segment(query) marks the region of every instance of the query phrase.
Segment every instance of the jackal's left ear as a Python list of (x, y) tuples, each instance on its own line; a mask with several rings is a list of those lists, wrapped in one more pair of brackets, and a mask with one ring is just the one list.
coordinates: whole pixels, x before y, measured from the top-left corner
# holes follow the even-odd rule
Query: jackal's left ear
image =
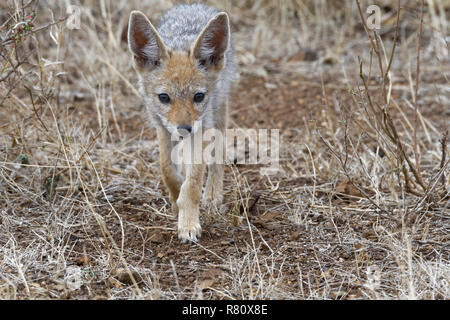
[(212, 67), (216, 68), (218, 70), (222, 69), (224, 65), (225, 53), (228, 48), (230, 40), (230, 25), (227, 13), (221, 12), (211, 19), (199, 35), (193, 47), (193, 53), (195, 58), (199, 61), (200, 65), (204, 66), (208, 69)]
[(162, 40), (157, 31), (146, 16), (142, 13), (138, 11), (133, 11), (130, 16), (128, 30), (128, 42), (129, 48), (134, 57), (136, 67), (140, 69), (147, 69), (152, 70), (160, 64), (161, 60), (167, 57), (167, 50)]

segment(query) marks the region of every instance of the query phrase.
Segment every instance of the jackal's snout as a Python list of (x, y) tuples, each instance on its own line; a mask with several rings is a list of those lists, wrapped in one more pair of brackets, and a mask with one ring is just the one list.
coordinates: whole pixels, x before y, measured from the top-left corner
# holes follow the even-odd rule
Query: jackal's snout
[(195, 130), (193, 130), (195, 122), (199, 120), (200, 116), (199, 110), (197, 110), (192, 102), (177, 100), (174, 99), (171, 104), (168, 111), (167, 116), (167, 120), (170, 125), (175, 129), (180, 136), (185, 136), (190, 134)]
[(182, 135), (189, 134), (192, 132), (192, 126), (188, 125), (184, 125), (182, 126), (178, 126), (177, 129), (178, 133)]

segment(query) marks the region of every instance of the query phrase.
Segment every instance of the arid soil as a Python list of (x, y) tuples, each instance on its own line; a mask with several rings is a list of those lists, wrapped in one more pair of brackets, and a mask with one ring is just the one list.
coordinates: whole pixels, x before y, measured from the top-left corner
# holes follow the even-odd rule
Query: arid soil
[[(55, 271), (31, 269), (26, 274), (29, 289), (35, 298), (62, 298), (103, 299), (128, 295), (130, 290), (150, 298), (213, 298), (217, 299), (262, 298), (277, 298), (286, 299), (327, 297), (338, 299), (369, 298), (372, 293), (365, 286), (368, 279), (367, 268), (374, 265), (388, 270), (395, 268), (396, 258), (378, 244), (381, 236), (373, 228), (384, 219), (365, 204), (360, 205), (361, 193), (353, 187), (342, 182), (335, 187), (323, 179), (297, 173), (289, 164), (291, 160), (280, 162), (286, 173), (269, 178), (259, 175), (259, 166), (241, 165), (230, 165), (226, 167), (224, 204), (220, 212), (207, 212), (206, 208), (202, 209), (203, 234), (199, 244), (182, 244), (177, 240), (176, 219), (169, 210), (167, 193), (161, 181), (157, 166), (145, 167), (146, 162), (155, 162), (157, 149), (153, 144), (154, 150), (138, 150), (142, 163), (139, 175), (143, 184), (119, 186), (108, 191), (107, 200), (100, 192), (94, 210), (103, 220), (107, 230), (103, 230), (93, 219), (81, 219), (79, 224), (68, 212), (57, 212), (58, 220), (71, 220), (70, 230), (57, 238), (66, 247), (65, 263), (82, 272), (82, 285), (70, 291)], [(278, 128), (284, 138), (301, 144), (306, 132), (312, 129), (311, 121), (323, 120), (324, 100), (320, 79), (311, 82), (297, 77), (279, 79), (274, 87), (267, 88), (265, 79), (245, 74), (232, 92), (231, 125), (239, 127)], [(154, 140), (154, 131), (141, 114), (139, 101), (135, 99), (137, 112), (128, 120), (120, 114), (116, 120), (123, 136), (132, 137), (139, 136), (143, 140)], [(17, 225), (9, 229), (19, 243), (29, 243), (48, 218), (34, 214), (31, 201), (27, 215), (28, 223), (24, 226)], [(414, 240), (412, 250), (424, 260), (449, 256), (449, 247), (444, 243)], [(84, 114), (86, 119), (95, 119), (94, 111), (87, 103), (74, 104), (73, 110)], [(122, 175), (123, 169), (102, 170), (104, 185)], [(117, 264), (105, 269), (103, 258), (110, 253)], [(428, 225), (442, 228), (439, 217), (429, 215)], [(146, 184), (145, 180), (157, 180), (149, 186), (156, 189), (150, 194), (140, 191)], [(17, 298), (27, 298), (27, 291), (22, 284), (18, 286)], [(337, 89), (337, 95), (349, 95), (347, 91)], [(71, 197), (82, 199), (82, 187), (79, 193)], [(99, 129), (92, 120), (93, 133)], [(153, 154), (152, 159), (145, 159), (148, 154)], [(56, 241), (52, 235), (47, 241)], [(109, 236), (115, 240), (115, 249)]]

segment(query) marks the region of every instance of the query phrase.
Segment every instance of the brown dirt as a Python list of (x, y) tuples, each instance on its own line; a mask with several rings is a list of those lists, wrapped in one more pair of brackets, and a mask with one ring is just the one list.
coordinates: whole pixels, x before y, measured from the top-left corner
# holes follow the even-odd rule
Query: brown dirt
[[(233, 219), (230, 215), (232, 209), (220, 216), (208, 216), (207, 212), (202, 213), (203, 234), (199, 245), (180, 244), (176, 232), (176, 219), (150, 210), (150, 205), (169, 215), (167, 196), (148, 199), (131, 195), (124, 196), (122, 191), (111, 201), (124, 226), (124, 258), (134, 271), (132, 273), (139, 287), (144, 290), (143, 281), (154, 283), (162, 292), (174, 292), (178, 298), (191, 298), (196, 297), (224, 299), (241, 297), (229, 295), (228, 290), (235, 286), (236, 272), (241, 272), (245, 283), (241, 284), (246, 297), (251, 297), (250, 291), (258, 289), (258, 277), (250, 275), (259, 268), (266, 284), (277, 284), (270, 288), (265, 288), (267, 297), (292, 298), (306, 297), (313, 291), (315, 297), (330, 296), (339, 299), (364, 297), (362, 280), (365, 276), (359, 268), (373, 264), (379, 264), (387, 258), (387, 251), (371, 246), (371, 241), (376, 241), (377, 236), (371, 229), (377, 222), (373, 215), (365, 217), (361, 210), (352, 210), (352, 204), (360, 197), (352, 198), (352, 192), (346, 192), (346, 187), (337, 187), (342, 195), (335, 195), (330, 199), (341, 212), (337, 219), (328, 219), (326, 207), (305, 207), (307, 225), (293, 224), (288, 215), (292, 213), (290, 206), (279, 195), (275, 196), (269, 188), (267, 179), (260, 177), (254, 167), (239, 166), (233, 168), (248, 180), (253, 192), (247, 222), (240, 208), (241, 217)], [(237, 126), (280, 128), (283, 134), (290, 128), (304, 130), (308, 120), (319, 118), (324, 108), (320, 79), (311, 86), (305, 85), (305, 80), (295, 77), (277, 81), (277, 88), (266, 88), (264, 79), (252, 76), (243, 76), (239, 85), (235, 87), (232, 96), (231, 118)], [(110, 291), (135, 286), (134, 282), (122, 266), (111, 266), (111, 275), (96, 282), (97, 262), (99, 250), (108, 250), (103, 232), (98, 226), (87, 230), (82, 226), (74, 228), (60, 240), (69, 244), (71, 252), (67, 257), (67, 264), (81, 266), (86, 273), (92, 272), (92, 281), (75, 292), (70, 292), (48, 279), (45, 270), (29, 271), (29, 277), (36, 286), (45, 288), (41, 297), (50, 298), (78, 298), (101, 299), (109, 297)], [(279, 183), (277, 192), (292, 200), (297, 189), (305, 187), (303, 197), (311, 196), (308, 191), (314, 184), (314, 179), (305, 177), (284, 177), (272, 182)], [(124, 135), (131, 137), (142, 134), (149, 139), (155, 138), (153, 130), (148, 128), (144, 118), (137, 115), (127, 119), (119, 115), (118, 122)], [(102, 217), (116, 243), (120, 247), (122, 236), (120, 222), (104, 200), (95, 209)], [(440, 245), (416, 242), (413, 249), (415, 253), (430, 258), (438, 253), (448, 255), (449, 251)], [(226, 169), (225, 205), (236, 203), (232, 190), (234, 182), (232, 167)], [(30, 230), (23, 228), (10, 231), (30, 238)], [(150, 171), (149, 178), (160, 179), (158, 172)], [(80, 111), (95, 112), (85, 104)], [(96, 132), (96, 122), (86, 125)], [(164, 187), (160, 184), (160, 191), (166, 195)], [(361, 239), (358, 241), (349, 241), (344, 238)], [(231, 269), (241, 265), (241, 270)], [(345, 89), (338, 93), (345, 95)]]

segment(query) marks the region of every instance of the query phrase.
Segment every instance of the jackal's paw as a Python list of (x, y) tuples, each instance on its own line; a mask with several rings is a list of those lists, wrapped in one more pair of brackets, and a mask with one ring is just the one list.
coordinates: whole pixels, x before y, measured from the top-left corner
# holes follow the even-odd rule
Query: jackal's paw
[(202, 204), (202, 206), (205, 210), (205, 214), (206, 212), (208, 216), (212, 213), (216, 214), (220, 212), (222, 207), (222, 199), (213, 199), (211, 200), (204, 200)]
[(200, 223), (198, 217), (198, 212), (189, 215), (184, 211), (180, 210), (179, 214), (178, 231), (178, 237), (182, 243), (197, 242), (200, 237), (201, 233), (201, 228)]
[(206, 207), (212, 207), (218, 209), (219, 209), (223, 201), (223, 197), (222, 190), (220, 192), (216, 189), (207, 186), (204, 193), (203, 198), (203, 202)]

